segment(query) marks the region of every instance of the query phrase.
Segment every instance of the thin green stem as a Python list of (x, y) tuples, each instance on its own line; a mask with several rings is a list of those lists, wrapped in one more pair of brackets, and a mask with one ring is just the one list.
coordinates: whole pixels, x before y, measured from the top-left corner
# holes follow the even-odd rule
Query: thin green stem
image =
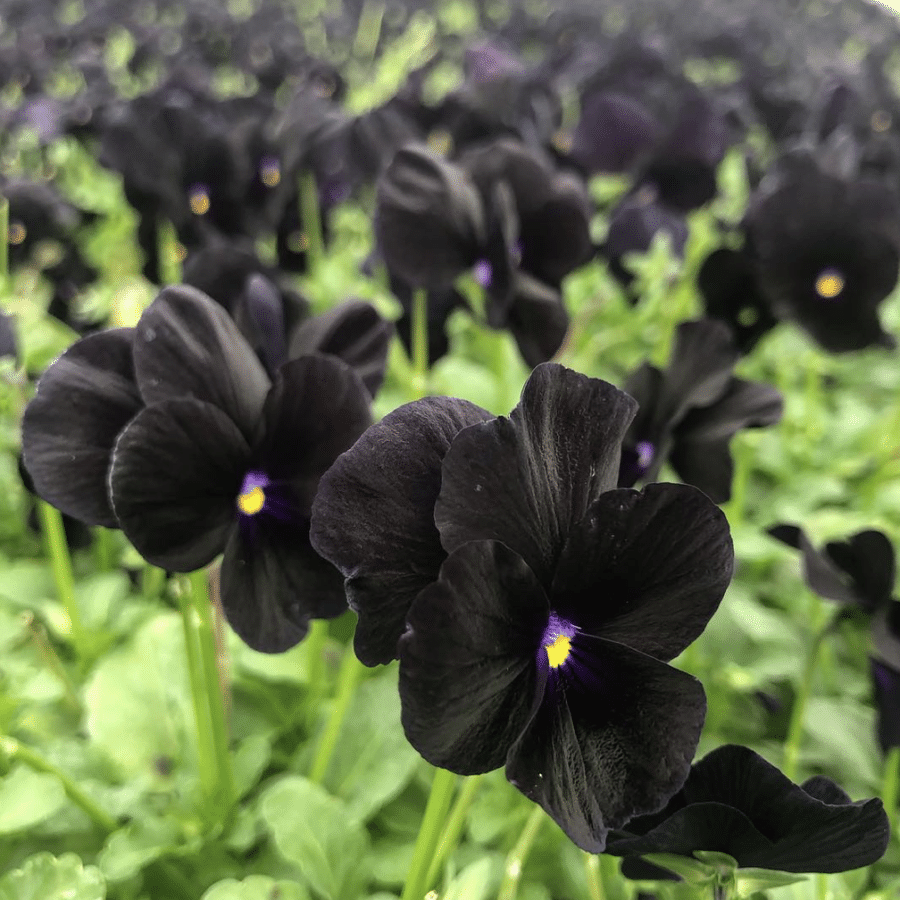
[(218, 788), (217, 799), (222, 810), (227, 814), (231, 812), (236, 796), (236, 791), (229, 745), (229, 737), (224, 692), (217, 659), (216, 634), (213, 623), (213, 607), (209, 593), (208, 577), (206, 571), (200, 570), (189, 575), (193, 605), (197, 615), (197, 639), (211, 726), (217, 772)]
[(95, 553), (96, 557), (97, 567), (100, 572), (108, 572), (113, 570), (113, 534), (111, 530), (103, 527), (94, 528)]
[(159, 217), (157, 230), (160, 277), (164, 285), (181, 283), (182, 279), (182, 268), (179, 256), (179, 241), (172, 222), (167, 218)]
[(428, 395), (428, 375), (429, 371), (428, 358), (428, 302), (427, 291), (423, 288), (418, 288), (413, 292), (411, 323), (412, 360), (413, 374), (413, 387), (417, 399)]
[(818, 631), (809, 650), (801, 679), (792, 709), (786, 737), (782, 769), (785, 775), (792, 780), (796, 780), (798, 772), (800, 746), (802, 739), (804, 718), (814, 679), (819, 658), (825, 638), (831, 631), (831, 621)]
[(151, 600), (159, 598), (163, 591), (166, 581), (166, 572), (162, 569), (154, 566), (146, 565), (142, 573), (141, 586), (143, 595), (146, 599)]
[(414, 850), (413, 858), (400, 900), (423, 900), (430, 886), (427, 877), (429, 868), (442, 834), (442, 827), (447, 815), (458, 779), (456, 775), (443, 769), (436, 769), (430, 794)]
[(197, 637), (196, 613), (189, 594), (190, 586), (183, 579), (176, 588), (185, 642), (186, 656), (197, 737), (198, 767), (202, 793), (205, 801), (209, 802), (215, 797), (217, 778), (217, 767), (209, 708), (206, 698), (206, 688), (203, 676)]
[(357, 659), (351, 643), (345, 650), (338, 677), (338, 687), (329, 718), (321, 737), (310, 771), (309, 778), (313, 783), (321, 783), (325, 775), (340, 734), (347, 712), (365, 668)]
[(8, 256), (8, 238), (9, 216), (9, 200), (0, 194), (0, 280), (4, 280), (9, 275)]
[(898, 795), (900, 791), (900, 747), (892, 747), (888, 751), (884, 761), (884, 767), (881, 797), (890, 822), (893, 829), (896, 818)]
[(306, 710), (306, 720), (309, 725), (314, 725), (325, 691), (325, 649), (328, 638), (328, 621), (319, 619), (315, 619), (311, 622), (309, 632), (304, 642), (307, 677)]
[(72, 642), (77, 654), (80, 654), (84, 644), (84, 632), (79, 610), (76, 602), (71, 559), (60, 512), (49, 504), (42, 500), (38, 500), (37, 509), (58, 597), (65, 609), (70, 623)]
[(583, 857), (589, 896), (593, 900), (606, 900), (606, 896), (600, 866), (600, 858), (598, 855), (584, 852)]
[(543, 823), (547, 818), (541, 806), (535, 806), (532, 811), (515, 846), (507, 857), (504, 869), (504, 875), (498, 895), (498, 900), (514, 900), (516, 895), (524, 866), (532, 846)]
[(456, 847), (465, 824), (468, 811), (480, 785), (481, 776), (475, 775), (463, 779), (461, 789), (451, 810), (445, 827), (436, 851), (429, 867), (426, 882), (431, 885), (436, 882), (442, 864), (452, 853)]
[(0, 749), (7, 755), (20, 761), (36, 771), (52, 775), (59, 779), (67, 796), (77, 806), (103, 831), (109, 833), (117, 828), (117, 821), (93, 800), (72, 780), (68, 774), (33, 749), (13, 738), (4, 736), (0, 738)]
[(385, 10), (384, 3), (379, 0), (364, 0), (353, 45), (353, 56), (362, 63), (371, 65), (374, 60), (381, 32), (383, 18)]
[(307, 268), (307, 274), (314, 276), (318, 273), (325, 254), (317, 185), (315, 176), (312, 171), (306, 171), (300, 176), (299, 195), (301, 228), (305, 239), (305, 245)]

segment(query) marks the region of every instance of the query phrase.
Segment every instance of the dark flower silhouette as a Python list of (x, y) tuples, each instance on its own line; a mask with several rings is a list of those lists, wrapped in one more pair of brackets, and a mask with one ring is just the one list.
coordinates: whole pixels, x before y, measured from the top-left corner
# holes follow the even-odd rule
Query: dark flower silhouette
[(854, 802), (836, 783), (821, 775), (809, 779), (801, 785), (794, 784), (783, 773), (749, 748), (728, 744), (713, 751), (693, 766), (684, 786), (659, 813), (634, 818), (608, 842), (606, 853), (626, 858), (622, 872), (633, 878), (669, 877), (665, 871), (637, 859), (646, 854), (667, 853), (690, 857), (697, 850), (729, 853), (741, 866), (802, 873), (812, 872), (831, 873), (847, 871), (872, 864), (885, 853), (891, 829), (880, 798)]
[(731, 372), (739, 358), (726, 324), (713, 320), (700, 320), (679, 324), (669, 364), (665, 372), (645, 362), (627, 380), (625, 388), (639, 403), (639, 411), (624, 440), (619, 485), (630, 486), (641, 480), (655, 481), (664, 462), (668, 461), (682, 480), (701, 489), (716, 502), (725, 502), (730, 498), (733, 467), (729, 447), (730, 440), (741, 428), (765, 426), (777, 422), (782, 415), (782, 397), (773, 387), (736, 378)]
[(410, 742), (431, 763), (466, 775), (505, 766), (509, 781), (547, 810), (579, 847), (600, 851), (608, 831), (640, 812), (659, 808), (685, 778), (706, 709), (701, 684), (666, 664), (701, 633), (724, 593), (732, 572), (732, 547), (725, 518), (702, 493), (685, 485), (654, 485), (641, 492), (615, 489), (621, 439), (634, 412), (634, 402), (612, 386), (549, 363), (536, 367), (510, 417), (495, 418), (463, 401), (434, 397), (403, 406), (373, 428), (324, 475), (313, 511), (312, 544), (347, 576), (348, 598), (360, 615), (355, 649), (368, 665), (399, 656), (403, 725)]
[(166, 288), (142, 316), (136, 328), (94, 335), (77, 343), (46, 372), (23, 419), (23, 458), (41, 496), (83, 521), (120, 528), (146, 560), (169, 571), (188, 572), (205, 566), (222, 552), (221, 596), (228, 622), (251, 647), (268, 652), (283, 651), (303, 638), (311, 617), (332, 618), (346, 608), (340, 577), (308, 544), (309, 515), (318, 480), (339, 453), (349, 447), (370, 422), (369, 395), (357, 374), (337, 359), (320, 355), (303, 356), (281, 366), (272, 383), (231, 319), (208, 297), (188, 287)]

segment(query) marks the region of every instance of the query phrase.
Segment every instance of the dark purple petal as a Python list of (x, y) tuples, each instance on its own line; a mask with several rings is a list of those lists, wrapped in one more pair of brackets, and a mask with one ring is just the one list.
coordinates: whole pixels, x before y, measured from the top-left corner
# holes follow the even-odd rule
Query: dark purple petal
[(672, 447), (669, 456), (669, 462), (680, 479), (684, 482), (700, 489), (715, 503), (726, 503), (731, 497), (734, 466), (730, 450), (730, 438), (708, 440), (687, 438), (679, 441)]
[(383, 382), (390, 342), (394, 332), (392, 324), (382, 318), (371, 304), (360, 300), (350, 300), (321, 315), (308, 319), (297, 329), (291, 340), (289, 355), (293, 358), (310, 353), (317, 353), (337, 356), (354, 369), (360, 375), (370, 395), (374, 396)]
[(140, 390), (146, 403), (182, 397), (191, 397), (216, 406), (229, 416), (239, 428), (248, 442), (252, 441), (269, 384), (265, 371), (255, 354), (225, 310), (204, 294), (191, 287), (181, 285), (165, 288), (143, 314), (137, 326), (134, 344), (135, 369)]
[(507, 326), (517, 344), (520, 354), (527, 365), (534, 367), (553, 358), (560, 351), (568, 333), (570, 317), (558, 291), (520, 271), (515, 274), (511, 295), (511, 303), (508, 315)]
[(858, 599), (846, 576), (832, 561), (816, 550), (803, 531), (796, 526), (783, 524), (769, 528), (768, 533), (777, 539), (801, 551), (804, 577), (810, 589), (820, 596), (845, 604), (856, 604)]
[(222, 552), (238, 515), (236, 501), (249, 462), (250, 450), (236, 425), (218, 407), (190, 398), (161, 401), (143, 409), (122, 432), (114, 448), (110, 473), (111, 504), (124, 533), (148, 562), (171, 571), (190, 572), (205, 566)]
[(657, 129), (650, 111), (636, 100), (614, 92), (603, 92), (590, 95), (583, 103), (582, 114), (574, 133), (570, 154), (588, 173), (609, 172), (622, 172), (630, 168), (640, 154), (651, 146), (657, 135)]
[(549, 673), (544, 698), (525, 732), (509, 753), (506, 770), (508, 779), (528, 797), (541, 805), (580, 848), (596, 854), (604, 850), (608, 829), (620, 828), (633, 816), (656, 811), (679, 789), (687, 777), (705, 716), (706, 705), (704, 691), (698, 680), (653, 658), (618, 644), (584, 634), (574, 635), (569, 660)]
[(348, 600), (360, 616), (355, 637), (355, 652), (366, 666), (386, 663), (396, 657), (396, 644), (405, 627), (406, 612), (420, 590), (435, 580), (445, 556), (434, 521), (434, 507), (441, 485), (441, 463), (454, 437), (466, 426), (492, 418), (490, 413), (466, 401), (449, 398), (427, 398), (401, 407), (367, 430), (355, 445), (340, 457), (321, 480), (312, 511), (311, 540), (313, 547), (347, 577)]
[(311, 618), (334, 618), (347, 609), (342, 576), (333, 566), (315, 553), (309, 545), (308, 526), (304, 520), (285, 521), (259, 514), (250, 521), (244, 519), (232, 533), (225, 550), (222, 564), (220, 585), (223, 610), (230, 626), (248, 646), (261, 652), (274, 653), (286, 651), (305, 637)]
[(588, 377), (548, 362), (537, 367), (525, 384), (521, 400), (508, 418), (501, 417), (466, 430), (455, 439), (444, 461), (441, 487), (434, 517), (447, 553), (470, 540), (500, 540), (521, 555), (547, 588), (570, 529), (583, 518), (592, 500), (616, 485), (622, 437), (637, 407), (631, 398), (606, 382)]
[(451, 554), (442, 566), (439, 580), (419, 593), (409, 612), (408, 627), (399, 644), (402, 721), (408, 740), (427, 761), (460, 774), (476, 774), (500, 767), (530, 718), (537, 690), (543, 688), (536, 661), (542, 633), (551, 611), (546, 595), (525, 562), (515, 553), (497, 542), (471, 542)]
[(885, 534), (876, 530), (866, 530), (853, 535), (847, 541), (831, 541), (825, 544), (824, 554), (849, 575), (857, 589), (860, 598), (865, 608), (871, 611), (890, 600), (895, 580), (895, 557), (893, 545)]
[(606, 492), (592, 505), (583, 521), (573, 529), (562, 553), (551, 593), (555, 612), (578, 625), (581, 630), (625, 645), (664, 661), (672, 659), (701, 634), (720, 602), (732, 576), (734, 555), (728, 524), (724, 514), (701, 492), (687, 485), (653, 484), (639, 492), (623, 489)]
[(872, 679), (875, 704), (877, 712), (877, 736), (882, 751), (886, 754), (891, 748), (900, 747), (900, 674), (895, 669), (874, 657), (870, 657), (870, 668)]
[(88, 524), (116, 528), (118, 524), (108, 499), (107, 479), (113, 445), (120, 432), (143, 406), (135, 381), (132, 354), (133, 328), (108, 331), (88, 336), (76, 343), (48, 368), (39, 382), (37, 392), (26, 408), (22, 423), (22, 443), (24, 462), (39, 495), (65, 513)]
[(682, 437), (694, 440), (713, 440), (729, 439), (741, 429), (752, 427), (764, 427), (779, 422), (783, 413), (783, 399), (779, 391), (769, 385), (732, 378), (726, 388), (715, 402), (690, 410), (675, 429), (676, 440)]

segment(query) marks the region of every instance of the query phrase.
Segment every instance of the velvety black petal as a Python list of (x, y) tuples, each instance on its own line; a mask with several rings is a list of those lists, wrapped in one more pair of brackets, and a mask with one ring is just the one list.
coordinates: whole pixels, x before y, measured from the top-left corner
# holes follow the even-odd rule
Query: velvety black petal
[(724, 514), (701, 492), (687, 485), (653, 484), (638, 492), (626, 489), (608, 491), (592, 504), (585, 517), (572, 531), (561, 555), (551, 593), (554, 609), (562, 618), (576, 623), (581, 630), (620, 643), (664, 661), (672, 659), (701, 634), (720, 602), (732, 576), (734, 555), (728, 524)]
[(872, 677), (875, 704), (877, 712), (877, 727), (876, 732), (881, 749), (886, 754), (890, 748), (900, 747), (900, 673), (880, 660), (870, 656), (870, 669)]
[(235, 324), (221, 306), (194, 288), (181, 285), (165, 288), (143, 314), (137, 326), (134, 344), (135, 369), (140, 390), (146, 403), (182, 397), (191, 397), (217, 406), (231, 418), (248, 441), (252, 440), (269, 382), (263, 367)]
[(726, 503), (731, 497), (734, 466), (730, 450), (730, 438), (725, 438), (710, 440), (688, 438), (678, 441), (672, 448), (669, 455), (669, 462), (680, 479), (684, 482), (700, 489), (715, 503)]
[(313, 547), (347, 577), (348, 600), (360, 616), (355, 635), (356, 654), (367, 665), (386, 663), (396, 657), (396, 643), (404, 630), (407, 611), (418, 593), (436, 579), (445, 556), (434, 521), (434, 505), (441, 487), (441, 463), (454, 437), (466, 426), (492, 418), (490, 413), (466, 401), (449, 398), (428, 398), (402, 406), (368, 429), (356, 444), (339, 458), (321, 480), (312, 511), (311, 540)]
[(222, 563), (220, 585), (223, 610), (230, 626), (247, 645), (256, 650), (270, 653), (283, 652), (298, 643), (307, 634), (310, 618), (333, 618), (348, 609), (341, 575), (334, 567), (313, 551), (309, 543), (308, 526), (305, 521), (282, 521), (259, 513), (253, 520), (242, 519), (228, 541)]
[(259, 348), (260, 355), (268, 373), (274, 373), (288, 358), (285, 317), (282, 296), (273, 282), (263, 275), (257, 272), (247, 278), (241, 301), (242, 313), (252, 337), (251, 341), (255, 347)]
[(375, 219), (377, 241), (389, 268), (411, 285), (432, 287), (445, 286), (477, 260), (477, 249), (485, 238), (484, 213), (479, 195), (462, 170), (424, 147), (408, 146), (398, 151), (378, 182)]
[(688, 411), (675, 430), (676, 440), (681, 437), (697, 440), (715, 440), (729, 438), (743, 428), (754, 427), (763, 427), (779, 422), (783, 413), (783, 399), (779, 391), (768, 385), (731, 377), (726, 389), (714, 403)]
[(551, 583), (557, 560), (571, 528), (583, 518), (592, 500), (616, 485), (622, 437), (637, 407), (632, 398), (605, 382), (585, 376), (550, 362), (538, 366), (526, 382), (520, 402), (508, 418), (501, 417), (466, 430), (454, 440), (444, 460), (441, 490), (435, 509), (435, 519), (445, 551), (450, 552), (469, 540), (500, 540), (519, 553), (546, 587)]
[(636, 100), (613, 92), (594, 93), (585, 99), (581, 117), (574, 133), (570, 155), (589, 173), (626, 171), (643, 151), (649, 148), (656, 139), (657, 129), (650, 111)]
[(864, 607), (870, 611), (890, 600), (895, 580), (895, 556), (892, 543), (884, 533), (876, 530), (866, 530), (853, 535), (847, 541), (831, 541), (826, 543), (824, 553), (839, 568), (848, 574), (852, 580)]
[(113, 451), (109, 480), (112, 507), (124, 533), (147, 562), (172, 571), (191, 572), (206, 565), (222, 552), (237, 516), (236, 501), (251, 453), (237, 426), (218, 407), (190, 398), (161, 401), (143, 409), (122, 432)]
[(510, 751), (506, 769), (508, 779), (528, 797), (541, 805), (580, 848), (595, 853), (604, 851), (608, 829), (620, 827), (633, 816), (656, 811), (680, 788), (689, 772), (706, 711), (704, 690), (698, 680), (653, 658), (611, 641), (577, 633), (573, 638), (569, 659), (556, 670), (550, 670), (543, 700), (525, 732)]
[(519, 271), (514, 276), (507, 326), (517, 344), (520, 354), (527, 365), (534, 367), (553, 358), (559, 352), (568, 333), (570, 318), (559, 291)]
[(858, 602), (857, 596), (845, 575), (832, 561), (816, 550), (802, 530), (796, 526), (784, 524), (770, 527), (767, 532), (777, 539), (801, 551), (804, 577), (810, 589), (818, 595), (841, 603), (854, 604)]
[(537, 691), (542, 690), (547, 671), (540, 676), (536, 659), (551, 610), (545, 593), (524, 561), (515, 553), (498, 542), (472, 542), (451, 553), (441, 568), (439, 580), (425, 588), (410, 606), (408, 628), (399, 643), (402, 720), (408, 740), (428, 762), (466, 776), (489, 771), (503, 765), (510, 747), (523, 731), (531, 715)]
[[(630, 821), (626, 827), (627, 833), (642, 837), (612, 843), (608, 851), (616, 855), (640, 855), (656, 852), (674, 852), (686, 855), (695, 850), (715, 849), (733, 856), (741, 866), (766, 868), (791, 872), (841, 872), (871, 864), (884, 855), (890, 828), (880, 799), (850, 803), (838, 786), (828, 787), (821, 778), (812, 782), (809, 793), (749, 748), (727, 745), (711, 752), (693, 767), (684, 788), (671, 800), (672, 816), (668, 809), (656, 815)], [(746, 818), (748, 825), (737, 829), (736, 812)]]
[(264, 472), (269, 480), (288, 489), (299, 514), (308, 522), (319, 480), (340, 454), (351, 447), (371, 422), (370, 397), (358, 375), (338, 358), (310, 354), (291, 361), (281, 367), (265, 400), (261, 441), (252, 450), (251, 468)]
[(116, 528), (118, 524), (108, 499), (107, 479), (113, 445), (121, 430), (140, 410), (143, 404), (135, 382), (132, 354), (133, 328), (112, 330), (88, 336), (78, 341), (47, 369), (39, 382), (37, 392), (25, 410), (22, 423), (22, 446), (25, 465), (39, 495), (65, 513), (88, 524)]
[(394, 332), (392, 324), (382, 318), (371, 304), (360, 300), (350, 300), (321, 315), (315, 316), (305, 321), (292, 336), (289, 354), (291, 358), (312, 353), (328, 354), (339, 357), (359, 374), (371, 396), (375, 395), (383, 382), (390, 342)]

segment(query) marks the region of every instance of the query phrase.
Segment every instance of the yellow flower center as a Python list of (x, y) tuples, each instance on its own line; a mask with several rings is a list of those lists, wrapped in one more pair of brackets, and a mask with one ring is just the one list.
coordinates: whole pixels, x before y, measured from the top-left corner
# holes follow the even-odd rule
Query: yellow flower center
[(210, 207), (210, 202), (208, 194), (206, 190), (202, 188), (195, 188), (190, 191), (189, 200), (190, 209), (194, 214), (199, 216), (207, 213)]
[(845, 286), (845, 280), (838, 272), (829, 269), (822, 272), (816, 280), (815, 285), (816, 294), (825, 299), (832, 299), (838, 296), (843, 290)]
[(262, 165), (260, 172), (261, 179), (264, 185), (271, 188), (276, 186), (280, 183), (281, 177), (280, 169), (278, 163), (273, 161), (268, 161)]
[(237, 501), (237, 505), (241, 513), (248, 515), (255, 515), (261, 511), (265, 502), (265, 496), (264, 492), (260, 486), (256, 485), (249, 490), (239, 494)]
[(19, 222), (14, 221), (9, 224), (8, 231), (8, 243), (12, 245), (18, 245), (24, 242), (27, 235), (27, 232), (25, 226)]
[(571, 641), (570, 637), (560, 633), (551, 644), (544, 645), (547, 653), (549, 664), (552, 668), (557, 668), (565, 662), (570, 653)]

